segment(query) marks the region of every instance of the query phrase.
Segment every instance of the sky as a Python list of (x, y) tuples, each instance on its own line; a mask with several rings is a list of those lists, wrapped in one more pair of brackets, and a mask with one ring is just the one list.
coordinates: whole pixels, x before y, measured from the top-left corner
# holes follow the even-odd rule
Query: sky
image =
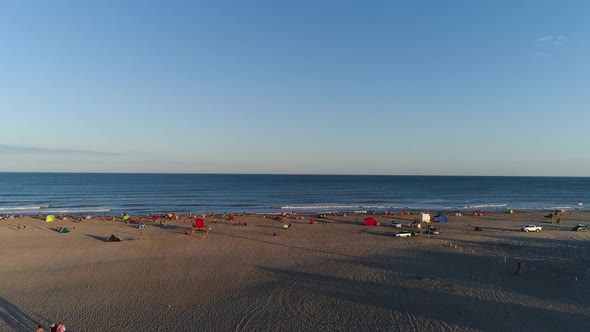
[(440, 175), (590, 176), (590, 1), (461, 1), (281, 0), (255, 1), (3, 1), (0, 9), (0, 172), (119, 172)]

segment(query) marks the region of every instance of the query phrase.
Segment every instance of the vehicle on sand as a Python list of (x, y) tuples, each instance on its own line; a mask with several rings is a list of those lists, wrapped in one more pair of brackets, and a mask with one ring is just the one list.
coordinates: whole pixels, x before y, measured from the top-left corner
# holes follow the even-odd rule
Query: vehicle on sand
[(538, 232), (542, 230), (542, 227), (534, 225), (526, 225), (521, 227), (521, 231), (528, 232), (534, 232), (532, 231)]
[(588, 226), (580, 224), (577, 225), (572, 228), (572, 231), (586, 231), (587, 233), (588, 229)]
[(408, 231), (399, 231), (394, 234), (395, 237), (411, 237), (412, 235), (412, 233)]

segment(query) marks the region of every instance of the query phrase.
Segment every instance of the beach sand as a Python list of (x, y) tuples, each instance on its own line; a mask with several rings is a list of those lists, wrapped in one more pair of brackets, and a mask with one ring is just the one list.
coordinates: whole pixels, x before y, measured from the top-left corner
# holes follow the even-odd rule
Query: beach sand
[[(579, 223), (590, 224), (590, 213), (580, 211), (565, 215), (560, 224), (548, 224), (543, 212), (523, 212), (516, 215), (494, 213), (479, 217), (449, 215), (449, 223), (436, 225), (443, 232), (439, 235), (395, 239), (392, 234), (399, 229), (388, 226), (391, 220), (408, 222), (417, 216), (375, 216), (382, 226), (366, 228), (360, 224), (365, 215), (329, 217), (332, 222), (309, 223), (309, 219), (280, 221), (255, 215), (237, 216), (235, 222), (244, 221), (248, 226), (236, 226), (227, 220), (205, 218), (212, 229), (208, 234), (184, 235), (190, 224), (189, 217), (162, 225), (150, 222), (142, 232), (119, 221), (101, 221), (95, 218), (77, 223), (58, 221), (50, 223), (31, 218), (0, 221), (0, 331), (33, 331), (37, 324), (63, 321), (70, 331), (464, 331), (590, 331), (590, 232), (572, 232), (571, 227)], [(545, 227), (540, 233), (518, 232), (518, 227), (529, 223)], [(124, 238), (122, 242), (108, 243), (103, 240), (112, 233)], [(47, 227), (76, 227), (63, 235)], [(521, 274), (515, 275), (518, 261), (522, 264)], [(283, 224), (290, 221), (293, 227), (282, 229)], [(476, 226), (482, 227), (482, 232), (473, 231)]]

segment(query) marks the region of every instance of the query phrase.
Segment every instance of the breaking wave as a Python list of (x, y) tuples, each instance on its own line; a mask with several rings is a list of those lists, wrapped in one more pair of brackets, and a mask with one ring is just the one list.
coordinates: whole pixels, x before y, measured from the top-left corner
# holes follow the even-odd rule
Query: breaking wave
[(503, 208), (507, 206), (507, 204), (483, 204), (479, 205), (475, 205), (465, 206), (462, 208), (467, 209), (478, 209), (489, 208)]
[(110, 212), (110, 209), (104, 208), (89, 207), (87, 208), (82, 207), (72, 208), (63, 207), (59, 208), (53, 208), (49, 206), (18, 206), (16, 207), (0, 207), (0, 213), (5, 214), (36, 214), (34, 213), (53, 214), (57, 213), (64, 214), (68, 214), (85, 213), (89, 214), (96, 213), (103, 213)]
[(290, 210), (332, 210), (353, 209), (391, 209), (391, 206), (375, 205), (306, 205), (296, 206), (286, 205), (288, 206), (275, 207), (275, 209)]

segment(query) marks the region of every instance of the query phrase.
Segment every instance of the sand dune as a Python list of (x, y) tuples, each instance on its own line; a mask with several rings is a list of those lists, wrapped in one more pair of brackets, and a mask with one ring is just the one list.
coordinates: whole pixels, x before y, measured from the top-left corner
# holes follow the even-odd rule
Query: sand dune
[[(282, 229), (283, 222), (253, 216), (237, 217), (248, 226), (235, 226), (229, 221), (211, 223), (212, 230), (207, 236), (183, 234), (190, 224), (189, 218), (162, 225), (150, 222), (143, 232), (119, 221), (88, 220), (78, 223), (59, 221), (49, 224), (33, 218), (0, 221), (0, 331), (33, 331), (36, 324), (63, 320), (70, 331), (285, 331), (590, 331), (590, 233), (569, 231), (574, 224), (590, 222), (590, 213), (576, 212), (564, 216), (561, 224), (547, 224), (542, 212), (511, 215), (497, 213), (479, 217), (450, 217), (450, 223), (438, 225), (442, 234), (430, 237), (394, 238), (390, 235), (397, 230), (387, 226), (390, 220), (409, 222), (413, 216), (376, 216), (383, 226), (366, 229), (358, 223), (364, 216), (333, 217), (332, 221), (309, 224), (307, 220), (290, 220), (292, 228)], [(545, 228), (539, 233), (516, 232), (517, 226), (535, 222)], [(103, 240), (112, 233), (124, 238), (122, 242), (108, 243)], [(75, 227), (70, 233), (60, 234), (47, 227)], [(524, 265), (519, 275), (514, 274), (518, 262)], [(474, 226), (482, 226), (483, 232), (474, 232)]]

